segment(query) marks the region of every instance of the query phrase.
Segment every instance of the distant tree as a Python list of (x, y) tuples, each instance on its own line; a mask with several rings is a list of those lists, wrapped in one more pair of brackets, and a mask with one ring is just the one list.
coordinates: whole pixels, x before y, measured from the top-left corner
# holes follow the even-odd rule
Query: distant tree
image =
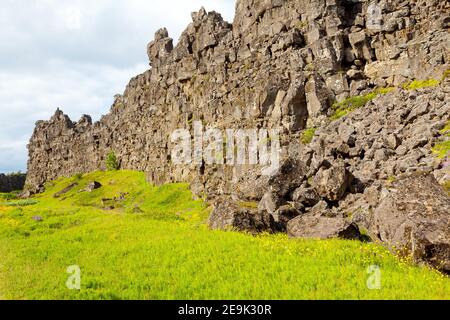
[(110, 151), (107, 156), (106, 161), (106, 167), (108, 171), (115, 171), (119, 169), (119, 164), (116, 156), (114, 152), (112, 151)]

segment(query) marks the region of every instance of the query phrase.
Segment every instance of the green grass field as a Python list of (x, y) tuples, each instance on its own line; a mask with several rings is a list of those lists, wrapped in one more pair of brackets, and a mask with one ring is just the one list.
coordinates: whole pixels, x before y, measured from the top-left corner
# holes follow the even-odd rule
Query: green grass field
[[(68, 179), (61, 179), (48, 185), (45, 193), (27, 201), (16, 200), (10, 195), (0, 195), (0, 298), (5, 299), (450, 299), (450, 279), (426, 267), (419, 267), (398, 259), (378, 245), (353, 241), (289, 240), (285, 235), (262, 235), (257, 237), (241, 233), (208, 230), (205, 223), (209, 210), (201, 201), (194, 201), (187, 185), (177, 184), (156, 188), (147, 184), (142, 173), (126, 171), (98, 172)], [(67, 273), (68, 266), (79, 266), (81, 273), (81, 290), (71, 290), (65, 285), (71, 274)], [(381, 290), (369, 290), (366, 281), (372, 276), (366, 272), (371, 265), (380, 266)], [(88, 183), (96, 180), (104, 186), (90, 193), (83, 191)], [(52, 196), (73, 183), (78, 183), (71, 191), (57, 198)]]

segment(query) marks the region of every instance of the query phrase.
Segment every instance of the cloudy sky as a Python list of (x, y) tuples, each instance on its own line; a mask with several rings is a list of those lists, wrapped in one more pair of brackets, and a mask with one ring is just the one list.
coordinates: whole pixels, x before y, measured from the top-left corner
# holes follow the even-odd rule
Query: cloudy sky
[(220, 12), (227, 21), (232, 21), (234, 13), (234, 0), (66, 0), (0, 0), (0, 172), (26, 171), (27, 150), (26, 145), (31, 135), (36, 121), (48, 119), (58, 106), (75, 121), (83, 114), (90, 114), (96, 120), (109, 110), (115, 94), (122, 93), (129, 79), (149, 68), (146, 50), (147, 43), (151, 41), (156, 30), (164, 26), (168, 28), (171, 37), (176, 40), (191, 20), (190, 13), (203, 6), (209, 11), (214, 10)]

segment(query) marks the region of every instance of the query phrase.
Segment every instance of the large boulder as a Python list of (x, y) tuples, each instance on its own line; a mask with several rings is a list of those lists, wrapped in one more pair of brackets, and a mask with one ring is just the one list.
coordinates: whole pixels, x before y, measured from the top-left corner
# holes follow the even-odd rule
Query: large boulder
[(353, 177), (346, 168), (344, 162), (338, 162), (328, 169), (321, 168), (316, 175), (314, 179), (314, 185), (317, 192), (320, 196), (330, 201), (337, 201), (341, 199), (344, 195), (346, 191), (351, 185)]
[(305, 179), (305, 176), (307, 172), (307, 169), (303, 162), (292, 158), (288, 158), (288, 159), (284, 161), (277, 172), (270, 177), (269, 182), (270, 190), (274, 193), (281, 197), (285, 197), (289, 193), (293, 191), (297, 188), (301, 186)]
[(284, 200), (279, 196), (273, 192), (271, 191), (267, 191), (259, 203), (258, 208), (259, 211), (265, 211), (271, 214), (275, 213), (276, 210), (283, 204)]
[(300, 216), (290, 221), (287, 225), (287, 232), (289, 237), (296, 238), (328, 239), (332, 238), (353, 239), (359, 239), (361, 235), (357, 226), (343, 218), (338, 217), (334, 218), (307, 215), (303, 216)]
[(245, 203), (226, 199), (221, 199), (216, 202), (215, 207), (209, 219), (209, 225), (211, 229), (228, 230), (242, 231), (251, 233), (272, 232), (275, 224), (272, 216), (266, 212), (261, 212)]
[(295, 202), (300, 203), (306, 207), (312, 207), (316, 205), (320, 200), (320, 198), (314, 188), (301, 186), (303, 187), (298, 188), (293, 192), (292, 199)]
[(301, 215), (301, 211), (295, 208), (290, 205), (286, 205), (282, 206), (273, 214), (272, 215), (274, 219), (276, 227), (276, 231), (282, 232), (286, 232), (287, 228), (287, 224), (293, 219)]
[(399, 180), (389, 189), (387, 195), (376, 209), (374, 213), (374, 221), (373, 232), (384, 242), (397, 253), (412, 257), (417, 262), (424, 262), (438, 269), (450, 273), (450, 197), (431, 174), (415, 174)]

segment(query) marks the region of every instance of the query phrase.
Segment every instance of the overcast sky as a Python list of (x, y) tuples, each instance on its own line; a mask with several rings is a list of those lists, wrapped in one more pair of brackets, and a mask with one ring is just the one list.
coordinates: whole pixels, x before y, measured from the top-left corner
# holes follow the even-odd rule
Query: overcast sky
[(0, 172), (26, 171), (27, 152), (26, 145), (31, 135), (36, 121), (49, 119), (58, 106), (76, 122), (83, 114), (91, 114), (96, 121), (103, 114), (107, 113), (113, 101), (113, 95), (123, 92), (130, 78), (149, 69), (146, 45), (153, 39), (155, 31), (161, 27), (167, 27), (171, 37), (176, 40), (191, 21), (191, 11), (198, 11), (202, 5), (208, 10), (220, 12), (227, 21), (232, 22), (234, 11), (234, 0), (73, 0), (69, 1), (51, 0), (0, 0)]

